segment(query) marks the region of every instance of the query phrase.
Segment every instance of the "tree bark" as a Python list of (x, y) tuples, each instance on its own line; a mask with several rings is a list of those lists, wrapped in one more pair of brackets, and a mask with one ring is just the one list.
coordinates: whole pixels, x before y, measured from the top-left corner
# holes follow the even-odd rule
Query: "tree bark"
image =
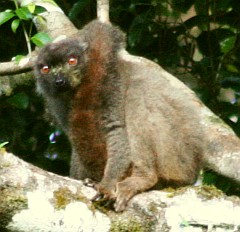
[(170, 189), (166, 189), (162, 191), (152, 191), (143, 193), (136, 196), (130, 201), (126, 210), (122, 213), (117, 213), (97, 204), (94, 206), (90, 200), (96, 193), (93, 188), (85, 186), (81, 181), (77, 181), (69, 178), (56, 175), (42, 170), (32, 165), (25, 162), (13, 155), (1, 149), (0, 154), (0, 231), (5, 230), (27, 232), (40, 231), (44, 232), (89, 231), (101, 232), (114, 231), (144, 231), (148, 232), (153, 231), (159, 232), (166, 231), (240, 231), (240, 199), (236, 197), (227, 197), (219, 190), (213, 187), (187, 187), (176, 190)]
[(109, 0), (100, 0), (98, 1), (97, 2), (97, 17), (99, 20), (100, 21), (104, 23), (110, 23), (109, 16)]
[[(236, 197), (227, 197), (218, 190), (211, 187), (195, 187), (181, 188), (177, 190), (151, 191), (137, 195), (130, 201), (126, 211), (117, 214), (112, 211), (90, 201), (91, 197), (95, 195), (95, 190), (90, 187), (84, 186), (82, 182), (63, 177), (44, 171), (25, 162), (1, 148), (0, 153), (0, 230), (19, 231), (93, 231), (179, 231), (240, 231), (240, 200)], [(206, 167), (210, 168), (237, 181), (240, 181), (240, 141), (231, 128), (215, 115), (205, 106), (201, 102), (192, 91), (176, 78), (159, 67), (159, 75), (168, 80), (174, 91), (185, 91), (189, 98), (185, 101), (194, 101), (198, 106), (201, 117), (200, 123), (205, 131), (205, 135), (208, 139), (207, 152), (204, 159)], [(76, 36), (78, 31), (57, 6), (45, 1), (31, 0), (37, 4), (44, 6), (48, 11), (43, 14), (45, 21), (34, 21), (39, 31), (45, 31), (54, 39), (64, 36)], [(0, 82), (9, 77), (20, 77), (12, 74), (19, 72), (14, 65), (14, 72), (7, 68), (2, 68), (4, 64), (0, 64), (0, 74), (5, 75), (0, 78)], [(143, 58), (132, 56), (123, 50), (120, 55), (125, 60), (131, 62), (151, 62)], [(27, 71), (19, 67), (20, 72)], [(27, 74), (32, 77), (31, 71)], [(27, 62), (26, 67), (29, 67)]]

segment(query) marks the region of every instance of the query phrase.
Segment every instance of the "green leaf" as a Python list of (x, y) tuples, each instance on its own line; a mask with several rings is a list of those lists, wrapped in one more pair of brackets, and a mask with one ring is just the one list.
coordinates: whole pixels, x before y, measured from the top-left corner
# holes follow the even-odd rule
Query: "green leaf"
[(32, 4), (28, 4), (27, 7), (31, 14), (32, 13), (33, 14), (35, 10), (36, 6), (34, 3), (30, 3)]
[(13, 13), (15, 12), (11, 9), (7, 9), (3, 12)]
[(47, 11), (46, 8), (45, 8), (41, 6), (36, 6), (35, 8), (34, 15), (38, 15), (42, 13)]
[(74, 4), (70, 10), (68, 15), (71, 20), (76, 19), (80, 13), (81, 14), (86, 8), (88, 4), (89, 5), (90, 4), (90, 0), (81, 0), (83, 1), (79, 1)]
[(2, 142), (4, 143), (0, 143), (0, 148), (2, 148), (7, 144), (10, 142)]
[(0, 12), (0, 25), (1, 25), (9, 20), (15, 16), (15, 14), (11, 12)]
[(16, 19), (12, 21), (11, 28), (14, 33), (16, 33), (16, 31), (20, 24), (20, 20), (18, 19)]
[(23, 0), (21, 3), (21, 7), (27, 7), (30, 13), (34, 14), (35, 15), (42, 13), (46, 11), (47, 11), (44, 7), (37, 5), (36, 4), (31, 1), (33, 0)]
[(46, 21), (46, 19), (40, 15), (36, 15), (35, 18), (36, 22), (40, 25), (45, 23)]
[(15, 56), (12, 60), (13, 60), (18, 63), (22, 60), (21, 59), (25, 58), (27, 56), (20, 55)]
[(28, 7), (22, 7), (18, 9), (17, 8), (16, 13), (19, 18), (19, 19), (24, 20), (29, 20), (33, 18), (33, 16), (29, 10)]
[(48, 34), (40, 32), (40, 33), (35, 34), (31, 39), (31, 40), (36, 46), (41, 47), (42, 47), (48, 43), (52, 41), (52, 40), (49, 36)]
[(132, 23), (129, 32), (128, 41), (131, 47), (136, 46), (136, 44), (140, 42), (142, 37), (145, 33), (146, 25), (144, 15), (140, 15), (136, 17), (135, 18)]
[(226, 64), (226, 68), (229, 72), (238, 73), (239, 72), (238, 68), (234, 65), (232, 64), (228, 64), (227, 66)]
[(220, 42), (221, 52), (223, 52), (225, 54), (232, 50), (235, 44), (236, 40), (236, 36), (230, 36), (232, 37), (228, 37), (223, 40)]
[(21, 92), (19, 93), (18, 93), (14, 95), (7, 100), (7, 102), (13, 106), (14, 107), (20, 109), (26, 109), (29, 105), (29, 98), (26, 93), (22, 92)]

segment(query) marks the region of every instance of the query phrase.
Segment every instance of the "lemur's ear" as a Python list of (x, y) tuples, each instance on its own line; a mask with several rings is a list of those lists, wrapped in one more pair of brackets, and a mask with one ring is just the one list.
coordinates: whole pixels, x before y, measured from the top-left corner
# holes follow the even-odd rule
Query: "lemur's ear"
[(83, 50), (84, 51), (86, 51), (88, 49), (89, 45), (89, 43), (84, 39), (80, 37), (82, 36), (80, 36), (77, 38), (75, 39), (79, 42), (78, 43)]
[(86, 42), (81, 42), (81, 47), (82, 47), (85, 52), (89, 46), (90, 45)]

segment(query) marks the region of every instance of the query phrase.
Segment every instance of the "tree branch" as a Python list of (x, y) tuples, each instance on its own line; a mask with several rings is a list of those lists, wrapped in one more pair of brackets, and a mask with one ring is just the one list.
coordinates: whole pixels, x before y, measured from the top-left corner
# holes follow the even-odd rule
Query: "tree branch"
[(14, 61), (8, 62), (4, 62), (0, 63), (0, 76), (11, 75), (18, 74), (30, 71), (32, 70), (32, 61), (28, 58), (24, 58), (19, 62), (21, 63), (18, 63)]
[(97, 17), (99, 20), (100, 21), (104, 23), (110, 23), (109, 16), (109, 0), (98, 0), (97, 3)]
[[(78, 31), (64, 13), (61, 9), (56, 3), (54, 4), (49, 1), (36, 0), (32, 0), (28, 2), (32, 2), (39, 6), (43, 7), (47, 10), (40, 15), (45, 19), (43, 21), (41, 18), (37, 17), (34, 19), (34, 23), (37, 28), (38, 32), (44, 32), (48, 34), (52, 39), (56, 39), (57, 37), (62, 36), (68, 37), (73, 36), (78, 33)], [(17, 1), (21, 4), (24, 0), (19, 0)]]
[(240, 227), (240, 199), (232, 197), (227, 197), (220, 191), (212, 187), (194, 187), (184, 188), (177, 190), (153, 191), (135, 196), (129, 203), (128, 209), (119, 215), (110, 210), (99, 206), (97, 208), (92, 204), (90, 200), (96, 193), (94, 189), (83, 185), (82, 182), (53, 174), (42, 170), (25, 162), (1, 149), (0, 152), (0, 230), (4, 228), (13, 231), (22, 231), (26, 232), (39, 231), (45, 232), (50, 231), (56, 231), (60, 232), (71, 231), (93, 231), (97, 232), (118, 231), (134, 231), (138, 230), (147, 232), (172, 231), (207, 231), (206, 228), (210, 229), (214, 227), (215, 231), (238, 231), (235, 229)]

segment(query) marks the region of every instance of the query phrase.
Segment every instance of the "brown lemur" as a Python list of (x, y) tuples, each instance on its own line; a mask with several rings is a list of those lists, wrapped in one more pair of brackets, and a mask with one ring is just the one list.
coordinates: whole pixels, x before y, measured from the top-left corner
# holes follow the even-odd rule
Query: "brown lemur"
[(200, 128), (198, 113), (194, 104), (186, 101), (185, 92), (173, 92), (166, 79), (161, 79), (157, 65), (150, 61), (143, 66), (122, 60), (119, 55), (125, 47), (125, 35), (117, 28), (111, 25), (93, 21), (79, 31), (78, 36), (46, 45), (40, 52), (34, 68), (37, 79), (37, 90), (44, 98), (49, 111), (67, 135), (72, 145), (72, 156), (70, 173), (71, 177), (78, 179), (90, 178), (97, 182), (96, 188), (104, 197), (115, 200), (115, 210), (120, 211), (124, 210), (128, 201), (135, 195), (140, 192), (169, 185), (178, 186), (192, 184), (196, 181), (202, 162), (202, 156), (204, 149), (203, 133)]

